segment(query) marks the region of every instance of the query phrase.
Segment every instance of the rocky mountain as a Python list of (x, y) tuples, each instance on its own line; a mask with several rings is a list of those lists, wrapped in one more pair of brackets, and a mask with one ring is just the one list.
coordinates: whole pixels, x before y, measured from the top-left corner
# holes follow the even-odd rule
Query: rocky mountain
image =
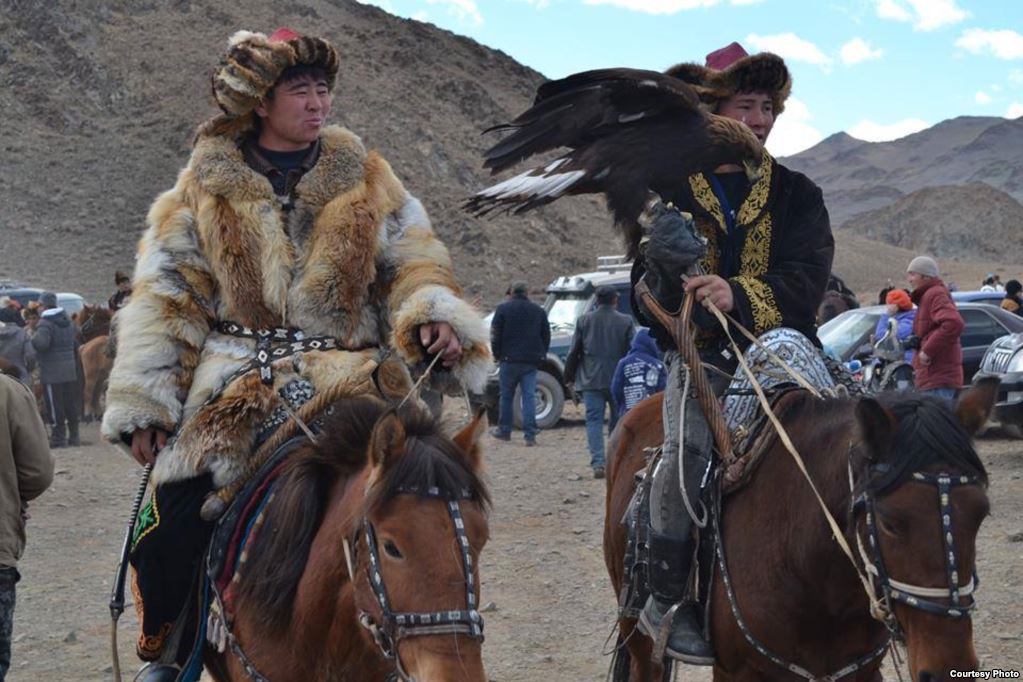
[[(0, 5), (0, 231), (0, 277), (63, 291), (76, 291), (100, 301), (112, 293), (114, 269), (130, 269), (148, 206), (159, 192), (170, 187), (186, 161), (194, 128), (215, 112), (208, 80), (232, 33), (240, 29), (270, 31), (281, 25), (331, 38), (340, 50), (342, 62), (332, 118), (359, 133), (368, 147), (380, 149), (412, 192), (425, 201), (437, 231), (451, 249), (457, 273), (470, 294), (481, 296), (485, 307), (496, 303), (510, 280), (522, 278), (539, 290), (555, 276), (592, 268), (597, 255), (622, 252), (600, 198), (571, 198), (523, 217), (476, 220), (458, 209), (464, 198), (489, 180), (480, 167), (480, 152), (491, 142), (479, 132), (526, 109), (543, 77), (498, 51), (424, 23), (399, 18), (353, 0), (248, 0), (240, 4), (213, 0), (1, 0)], [(1023, 122), (961, 117), (893, 143), (870, 144), (839, 134), (786, 161), (823, 185), (837, 225), (864, 211), (882, 208), (923, 187), (983, 181), (1019, 199), (1023, 190)], [(899, 277), (910, 252), (839, 231), (836, 268), (852, 287), (867, 292), (888, 277)], [(990, 262), (956, 264), (971, 279)]]
[(913, 192), (882, 208), (859, 214), (844, 224), (843, 230), (872, 239), (901, 246), (918, 252), (935, 254), (940, 257), (973, 258), (988, 258), (994, 260), (1023, 261), (1023, 243), (1019, 239), (1023, 221), (1023, 205), (1004, 192), (982, 183), (972, 183), (967, 185), (931, 187)]
[(924, 188), (982, 182), (1007, 194), (1018, 201), (1023, 201), (1023, 118), (1012, 120), (994, 117), (956, 117), (939, 123), (931, 128), (890, 142), (876, 143), (863, 142), (843, 133), (833, 135), (806, 151), (784, 159), (787, 165), (806, 174), (822, 187), (834, 225), (842, 226), (854, 216), (892, 204), (908, 194)]
[(480, 164), (480, 153), (491, 141), (479, 132), (526, 109), (544, 77), (496, 51), (428, 24), (402, 19), (351, 0), (304, 0), (283, 4), (270, 0), (224, 3), (217, 0), (106, 0), (102, 2), (6, 0), (0, 4), (0, 115), (4, 132), (0, 145), (0, 228), (4, 238), (0, 256), (0, 276), (54, 289), (76, 291), (103, 301), (113, 289), (113, 270), (130, 269), (147, 208), (157, 193), (172, 186), (179, 169), (187, 160), (194, 127), (215, 112), (208, 79), (232, 33), (241, 28), (269, 32), (281, 25), (330, 38), (339, 49), (342, 61), (332, 118), (357, 132), (368, 147), (380, 149), (410, 190), (423, 200), (439, 233), (452, 251), (458, 276), (469, 292), (494, 303), (510, 280), (524, 278), (540, 288), (559, 272), (592, 268), (597, 255), (622, 251), (600, 199), (572, 199), (523, 218), (474, 219), (459, 209), (460, 202), (488, 179)]

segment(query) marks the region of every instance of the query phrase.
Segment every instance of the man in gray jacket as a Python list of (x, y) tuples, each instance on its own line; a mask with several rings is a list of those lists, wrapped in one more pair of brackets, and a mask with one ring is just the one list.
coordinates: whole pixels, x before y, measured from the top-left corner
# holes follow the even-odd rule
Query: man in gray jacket
[(611, 383), (618, 361), (628, 353), (634, 332), (634, 324), (632, 318), (617, 311), (618, 294), (612, 287), (602, 286), (596, 292), (597, 308), (579, 318), (574, 334), (573, 344), (566, 363), (565, 373), (566, 383), (574, 385), (575, 392), (581, 393), (585, 405), (587, 438), (594, 478), (604, 478), (605, 460), (603, 427), (606, 404), (610, 411), (608, 431), (612, 431), (618, 418), (616, 407), (611, 395)]
[(52, 448), (80, 445), (79, 434), (78, 408), (80, 395), (77, 371), (77, 344), (74, 327), (65, 311), (57, 305), (56, 294), (45, 292), (39, 296), (43, 312), (32, 340), (40, 368), (40, 380), (44, 387), (53, 422), (50, 444)]
[(4, 680), (9, 667), (15, 593), (15, 585), (20, 577), (16, 566), (25, 545), (25, 514), (28, 502), (42, 494), (51, 483), (53, 474), (53, 459), (47, 445), (45, 428), (38, 413), (34, 398), (28, 389), (13, 378), (0, 374), (0, 682)]

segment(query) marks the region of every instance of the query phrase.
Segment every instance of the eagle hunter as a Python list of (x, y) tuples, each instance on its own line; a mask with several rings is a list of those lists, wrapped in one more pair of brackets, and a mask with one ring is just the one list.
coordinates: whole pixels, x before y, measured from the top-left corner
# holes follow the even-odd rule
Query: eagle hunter
[(484, 153), (484, 165), (495, 175), (534, 155), (567, 146), (569, 153), (475, 193), (463, 206), (478, 217), (500, 209), (520, 214), (569, 194), (604, 193), (616, 225), (623, 231), (631, 252), (639, 242), (640, 230), (638, 220), (652, 192), (659, 194), (693, 174), (727, 164), (741, 165), (753, 180), (763, 159), (763, 147), (745, 123), (707, 112), (693, 86), (679, 78), (653, 71), (625, 68), (585, 71), (540, 85), (533, 106), (510, 123), (494, 126), (485, 132), (514, 131)]

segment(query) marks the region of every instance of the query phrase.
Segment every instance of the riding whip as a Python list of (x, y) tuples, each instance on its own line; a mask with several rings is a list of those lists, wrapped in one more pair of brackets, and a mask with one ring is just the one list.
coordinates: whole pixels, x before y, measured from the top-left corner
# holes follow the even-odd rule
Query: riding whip
[(112, 659), (112, 665), (114, 680), (120, 682), (121, 678), (117, 642), (117, 629), (118, 621), (125, 608), (125, 588), (129, 554), (131, 543), (139, 513), (148, 485), (153, 465), (149, 462), (144, 468), (140, 483), (133, 502), (123, 542), (109, 604), (112, 624), (111, 635)]

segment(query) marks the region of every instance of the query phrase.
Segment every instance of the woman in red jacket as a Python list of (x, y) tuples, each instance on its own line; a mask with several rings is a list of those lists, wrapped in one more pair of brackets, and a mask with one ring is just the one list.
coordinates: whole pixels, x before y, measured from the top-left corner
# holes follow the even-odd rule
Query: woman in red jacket
[(931, 393), (952, 400), (963, 383), (962, 356), (960, 337), (964, 323), (951, 297), (949, 290), (940, 278), (937, 262), (928, 256), (920, 256), (912, 260), (907, 270), (907, 279), (912, 289), (912, 300), (918, 307), (913, 326), (913, 333), (919, 340), (919, 349), (913, 359), (916, 387), (920, 392)]

